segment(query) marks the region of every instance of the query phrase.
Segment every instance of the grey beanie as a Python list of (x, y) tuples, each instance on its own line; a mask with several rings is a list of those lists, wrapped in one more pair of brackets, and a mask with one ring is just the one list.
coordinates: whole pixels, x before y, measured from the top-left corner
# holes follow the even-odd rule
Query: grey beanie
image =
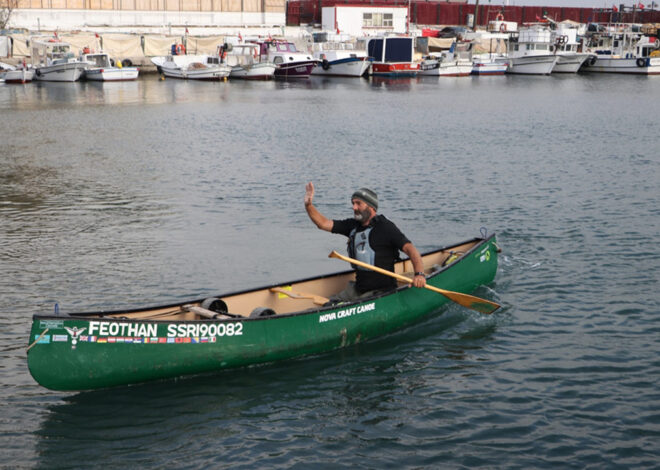
[(354, 192), (351, 199), (355, 199), (355, 198), (359, 199), (363, 201), (372, 207), (376, 210), (378, 209), (378, 199), (377, 194), (373, 191), (367, 188), (361, 188)]

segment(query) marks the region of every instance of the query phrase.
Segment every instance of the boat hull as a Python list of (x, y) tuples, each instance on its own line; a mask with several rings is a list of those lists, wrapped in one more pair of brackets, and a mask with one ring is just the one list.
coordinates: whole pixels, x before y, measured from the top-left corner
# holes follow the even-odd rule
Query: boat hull
[(87, 69), (84, 74), (84, 78), (87, 80), (96, 81), (125, 81), (136, 80), (139, 75), (139, 69), (136, 67), (123, 67), (121, 68), (115, 67), (109, 68), (97, 68)]
[(594, 61), (588, 61), (583, 71), (598, 73), (615, 73), (645, 75), (656, 75), (660, 74), (660, 57), (644, 58), (616, 58), (597, 56)]
[(34, 77), (34, 70), (30, 69), (19, 69), (15, 70), (6, 71), (3, 78), (6, 84), (21, 84), (28, 83), (32, 81)]
[(69, 62), (50, 66), (38, 67), (35, 72), (35, 79), (41, 81), (66, 82), (74, 82), (80, 79), (87, 66), (88, 65), (78, 62)]
[(178, 68), (169, 68), (164, 65), (161, 69), (164, 76), (170, 78), (189, 80), (214, 81), (222, 80), (228, 77), (231, 71), (231, 68), (225, 66), (217, 67), (209, 67), (202, 69), (183, 70)]
[(469, 76), (472, 72), (472, 62), (463, 64), (451, 63), (439, 63), (429, 67), (425, 67), (423, 62), (417, 75), (424, 76), (441, 76), (454, 77)]
[[(317, 307), (292, 313), (257, 318), (187, 321), (149, 320), (119, 316), (109, 317), (112, 312), (104, 312), (104, 317), (98, 314), (34, 315), (28, 351), (28, 367), (35, 381), (48, 388), (58, 390), (79, 390), (101, 388), (246, 366), (321, 353), (363, 342), (405, 327), (434, 312), (449, 300), (431, 290), (401, 287), (395, 291), (359, 302), (326, 307)], [(470, 248), (454, 262), (435, 271), (428, 279), (429, 284), (443, 289), (467, 293), (493, 280), (497, 269), (497, 249), (494, 234), (487, 238), (468, 241)], [(447, 253), (453, 246), (433, 253)]]
[(301, 61), (282, 63), (278, 64), (277, 70), (275, 70), (274, 77), (278, 79), (288, 79), (309, 78), (317, 62), (316, 60), (305, 60)]
[(509, 73), (517, 74), (540, 75), (550, 75), (559, 57), (555, 55), (537, 55), (535, 56), (527, 56), (510, 58), (510, 64)]
[(411, 62), (399, 62), (395, 63), (385, 62), (372, 62), (371, 73), (372, 76), (393, 77), (412, 77), (417, 76), (419, 69), (419, 64)]
[(585, 61), (591, 57), (591, 54), (585, 53), (558, 53), (558, 59), (551, 73), (577, 73), (585, 62)]
[(371, 64), (370, 58), (366, 57), (349, 57), (341, 59), (328, 61), (322, 61), (313, 68), (312, 75), (327, 76), (360, 77), (366, 74)]
[(277, 67), (276, 65), (268, 63), (258, 63), (248, 66), (236, 65), (231, 68), (230, 79), (260, 80), (268, 80), (273, 78)]

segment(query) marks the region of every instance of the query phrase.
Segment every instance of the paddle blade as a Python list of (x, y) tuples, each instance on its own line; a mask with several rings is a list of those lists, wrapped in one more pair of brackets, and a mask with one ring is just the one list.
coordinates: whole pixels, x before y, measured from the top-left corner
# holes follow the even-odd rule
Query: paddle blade
[(466, 294), (438, 289), (442, 295), (459, 304), (465, 307), (479, 312), (485, 314), (491, 314), (500, 308), (501, 306), (494, 302), (484, 299)]

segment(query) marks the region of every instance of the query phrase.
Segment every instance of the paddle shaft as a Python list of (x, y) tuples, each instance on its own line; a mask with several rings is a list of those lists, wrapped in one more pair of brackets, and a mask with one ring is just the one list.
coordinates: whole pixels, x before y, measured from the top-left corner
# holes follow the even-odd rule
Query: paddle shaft
[[(465, 307), (484, 313), (489, 314), (500, 308), (499, 304), (467, 294), (445, 290), (426, 284), (425, 288), (440, 294), (453, 301)], [(412, 284), (413, 280), (405, 276), (362, 262), (340, 254), (333, 250), (328, 257), (337, 258), (348, 262), (396, 279), (402, 282)]]

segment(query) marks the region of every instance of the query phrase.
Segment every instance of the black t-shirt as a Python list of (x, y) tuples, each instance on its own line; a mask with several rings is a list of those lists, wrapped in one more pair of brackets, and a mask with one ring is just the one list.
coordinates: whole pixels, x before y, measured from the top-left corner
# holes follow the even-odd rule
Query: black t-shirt
[[(369, 244), (375, 253), (374, 265), (392, 272), (394, 268), (394, 264), (399, 258), (399, 252), (405, 244), (410, 242), (395, 224), (382, 215), (376, 215), (367, 227), (354, 219), (333, 220), (332, 233), (337, 233), (349, 237), (352, 230), (356, 228), (358, 233), (365, 230), (370, 226), (372, 227), (369, 237)], [(396, 288), (397, 283), (394, 278), (370, 270), (356, 269), (356, 289), (360, 292), (366, 292), (371, 290), (390, 289)]]

